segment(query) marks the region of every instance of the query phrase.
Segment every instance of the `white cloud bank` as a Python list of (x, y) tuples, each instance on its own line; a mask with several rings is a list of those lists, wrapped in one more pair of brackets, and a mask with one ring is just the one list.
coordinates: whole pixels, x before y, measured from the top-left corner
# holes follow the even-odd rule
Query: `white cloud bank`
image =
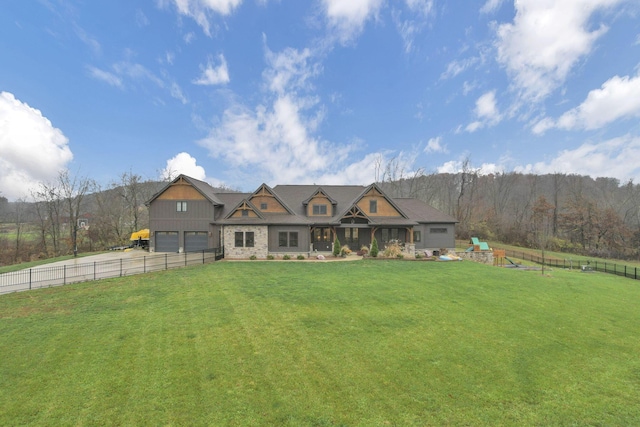
[(612, 177), (624, 181), (632, 179), (638, 183), (640, 176), (640, 137), (628, 135), (597, 143), (588, 142), (575, 149), (562, 151), (552, 160), (548, 162), (540, 162), (515, 168), (517, 172), (543, 174), (561, 172), (570, 174), (588, 175), (594, 177)]
[[(595, 43), (608, 29), (605, 25), (597, 22), (598, 13), (625, 0), (520, 0), (515, 2), (516, 15), (513, 23), (502, 24), (498, 26), (496, 43), (498, 61), (505, 67), (512, 81), (512, 87), (527, 101), (541, 101), (564, 82), (573, 68), (580, 60), (591, 52)], [(500, 2), (488, 1), (484, 7), (488, 11)]]
[(325, 109), (315, 91), (312, 80), (322, 71), (311, 49), (299, 49), (288, 48), (276, 54), (265, 47), (265, 59), (267, 66), (263, 73), (264, 100), (253, 108), (242, 103), (235, 103), (225, 110), (217, 125), (210, 130), (209, 135), (197, 143), (207, 149), (212, 157), (222, 159), (229, 167), (229, 173), (236, 174), (235, 181), (257, 181), (297, 184), (318, 182), (327, 183), (369, 183), (374, 180), (376, 161), (380, 158), (380, 154), (370, 153), (359, 159), (352, 159), (352, 154), (362, 145), (361, 141), (338, 144), (323, 140), (315, 134), (324, 118)]
[(52, 124), (39, 110), (35, 109), (15, 98), (13, 94), (6, 92), (0, 92), (0, 190), (2, 195), (12, 200), (29, 196), (29, 192), (40, 182), (46, 182), (55, 179), (60, 171), (73, 159), (73, 155), (68, 146), (68, 140), (60, 129), (55, 128)]
[(585, 100), (577, 107), (566, 112), (558, 119), (544, 118), (534, 125), (532, 129), (534, 133), (540, 134), (552, 128), (557, 128), (567, 130), (590, 130), (599, 129), (617, 120), (633, 118), (640, 118), (640, 74), (635, 77), (624, 76), (624, 77), (615, 76), (602, 84), (601, 88), (590, 91)]
[(479, 97), (476, 102), (476, 106), (474, 112), (477, 120), (467, 125), (466, 130), (472, 133), (486, 126), (491, 126), (495, 125), (501, 121), (502, 116), (498, 108), (494, 89), (494, 91), (487, 92)]

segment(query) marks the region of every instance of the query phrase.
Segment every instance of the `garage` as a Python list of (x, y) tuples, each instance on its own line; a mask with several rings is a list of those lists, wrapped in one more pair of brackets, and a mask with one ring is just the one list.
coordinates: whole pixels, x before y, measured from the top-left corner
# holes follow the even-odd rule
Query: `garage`
[(155, 248), (156, 252), (178, 252), (179, 248), (179, 235), (177, 231), (157, 231), (155, 234)]
[(197, 232), (185, 232), (184, 236), (185, 238), (185, 251), (189, 252), (194, 251), (200, 251), (208, 249), (208, 233), (203, 231), (199, 231)]

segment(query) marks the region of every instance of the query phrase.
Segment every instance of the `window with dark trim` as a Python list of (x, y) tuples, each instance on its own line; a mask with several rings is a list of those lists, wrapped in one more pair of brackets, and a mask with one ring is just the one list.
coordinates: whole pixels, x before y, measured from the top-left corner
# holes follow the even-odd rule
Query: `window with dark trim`
[(260, 205), (260, 209), (263, 210), (269, 209), (268, 208), (268, 207), (267, 203), (263, 202)]
[(413, 239), (414, 243), (422, 242), (421, 241), (421, 231), (416, 231), (418, 230), (414, 231), (413, 232)]
[(448, 229), (443, 227), (444, 228), (430, 228), (429, 230), (431, 234), (446, 234), (448, 233)]
[(254, 247), (254, 232), (245, 232), (245, 246), (248, 247)]
[(235, 232), (235, 247), (254, 247), (254, 232)]
[(369, 212), (372, 213), (377, 213), (377, 200), (370, 200)]
[(186, 212), (187, 210), (187, 202), (185, 201), (178, 201), (177, 204), (177, 212)]
[(298, 247), (298, 232), (279, 232), (279, 247)]
[(312, 208), (313, 215), (326, 215), (327, 213), (327, 205), (313, 205)]
[(241, 211), (241, 216), (244, 217), (248, 217), (249, 215), (249, 211), (245, 209)]

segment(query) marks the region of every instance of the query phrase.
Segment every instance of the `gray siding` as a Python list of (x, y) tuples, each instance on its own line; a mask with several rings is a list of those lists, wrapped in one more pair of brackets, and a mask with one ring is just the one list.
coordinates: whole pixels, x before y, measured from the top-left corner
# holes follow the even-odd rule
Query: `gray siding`
[[(310, 231), (308, 226), (290, 225), (276, 225), (272, 226), (269, 226), (268, 234), (269, 246), (269, 252), (280, 253), (286, 252), (299, 253), (303, 252), (307, 253), (310, 249)], [(298, 247), (279, 247), (279, 232), (291, 232), (298, 232)]]
[[(162, 200), (156, 199), (150, 204), (149, 211), (150, 220), (149, 224), (151, 241), (150, 246), (152, 250), (156, 249), (156, 243), (154, 238), (156, 232), (174, 231), (178, 232), (179, 238), (179, 247), (184, 251), (185, 245), (185, 232), (207, 232), (212, 231), (210, 225), (214, 220), (214, 211), (215, 207), (207, 200), (187, 200), (187, 212), (178, 212), (176, 208), (176, 200)], [(217, 233), (212, 232), (208, 239), (208, 248), (217, 247), (218, 241)]]
[[(429, 224), (421, 224), (420, 227), (422, 231), (422, 240), (419, 247), (416, 243), (416, 249), (433, 249), (437, 250), (442, 248), (455, 249), (455, 228), (454, 224), (446, 223), (442, 224), (434, 223)], [(434, 232), (434, 229), (442, 230), (446, 229), (446, 233)]]

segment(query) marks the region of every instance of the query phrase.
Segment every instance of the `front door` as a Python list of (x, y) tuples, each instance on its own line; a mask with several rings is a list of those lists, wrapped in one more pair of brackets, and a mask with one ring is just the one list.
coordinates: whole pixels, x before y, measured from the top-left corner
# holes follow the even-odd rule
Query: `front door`
[(318, 251), (325, 252), (331, 251), (331, 229), (328, 227), (316, 227), (313, 232), (313, 248)]
[(348, 245), (351, 250), (356, 251), (360, 250), (359, 235), (359, 228), (345, 228), (345, 244)]

